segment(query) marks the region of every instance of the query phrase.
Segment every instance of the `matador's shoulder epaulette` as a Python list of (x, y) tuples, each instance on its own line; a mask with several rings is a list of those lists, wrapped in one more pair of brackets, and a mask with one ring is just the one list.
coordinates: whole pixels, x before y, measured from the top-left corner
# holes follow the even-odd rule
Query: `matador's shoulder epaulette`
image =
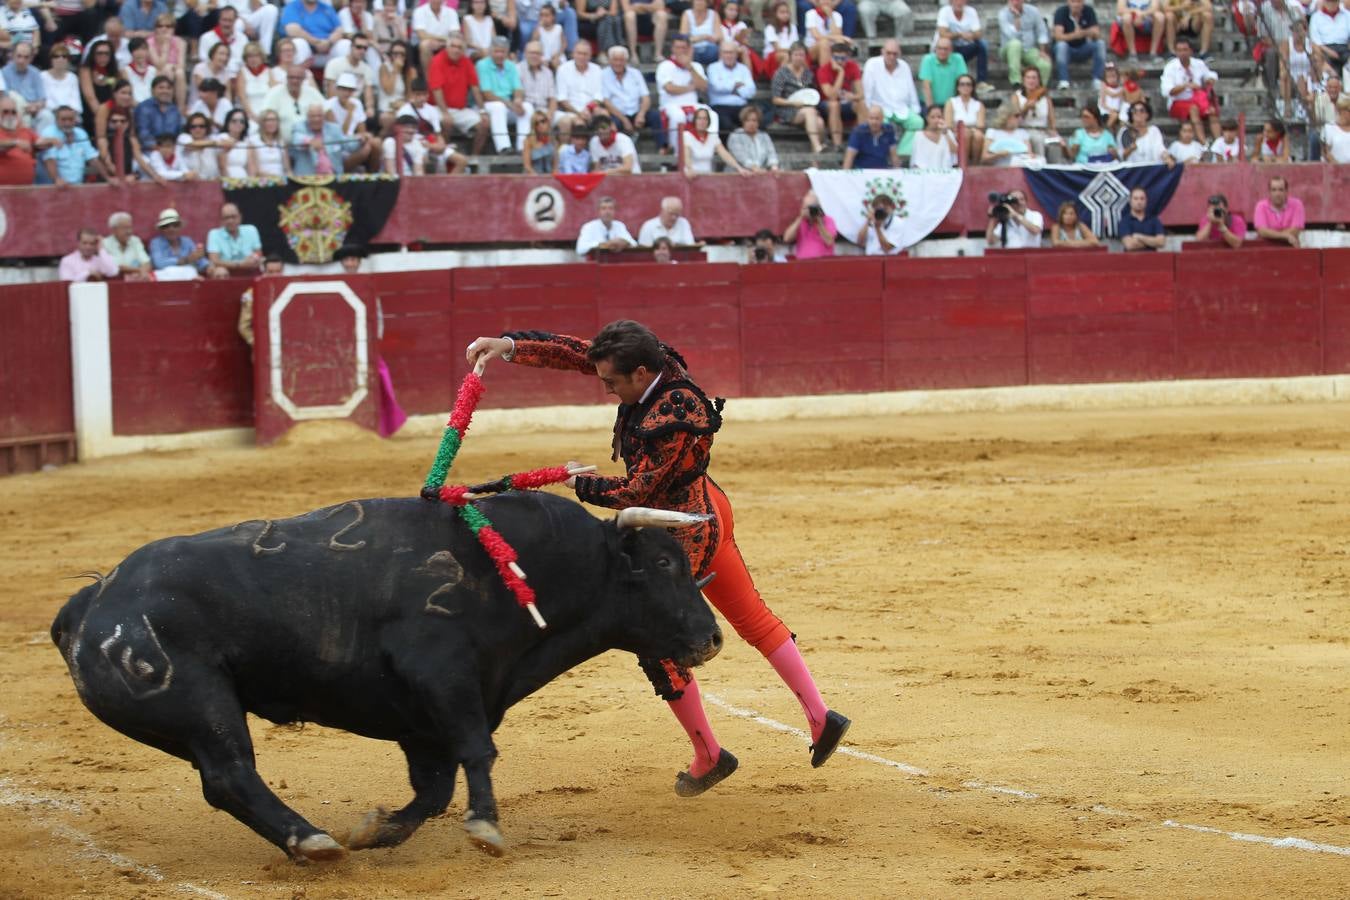
[(659, 387), (657, 394), (635, 429), (642, 438), (653, 438), (676, 432), (686, 432), (698, 435), (713, 434), (720, 429), (722, 422), (721, 411), (725, 401), (721, 398), (710, 399), (694, 383), (684, 380), (676, 380)]

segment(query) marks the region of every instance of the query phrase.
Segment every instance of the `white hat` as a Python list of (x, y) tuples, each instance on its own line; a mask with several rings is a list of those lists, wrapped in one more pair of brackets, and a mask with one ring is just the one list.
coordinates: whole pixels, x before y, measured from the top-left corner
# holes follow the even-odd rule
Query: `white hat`
[(156, 224), (156, 228), (161, 228), (171, 224), (181, 224), (181, 218), (175, 209), (171, 208), (167, 208), (162, 211), (159, 216)]
[(355, 73), (349, 72), (340, 74), (336, 81), (337, 88), (346, 88), (356, 90), (360, 88), (360, 81)]

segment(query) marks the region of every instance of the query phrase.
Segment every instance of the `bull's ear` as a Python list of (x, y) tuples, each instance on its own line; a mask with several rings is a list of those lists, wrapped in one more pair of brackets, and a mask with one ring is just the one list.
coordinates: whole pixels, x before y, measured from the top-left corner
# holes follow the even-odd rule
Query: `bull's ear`
[(638, 575), (644, 571), (637, 563), (635, 555), (637, 539), (637, 530), (626, 530), (620, 532), (620, 555), (624, 563), (627, 572)]

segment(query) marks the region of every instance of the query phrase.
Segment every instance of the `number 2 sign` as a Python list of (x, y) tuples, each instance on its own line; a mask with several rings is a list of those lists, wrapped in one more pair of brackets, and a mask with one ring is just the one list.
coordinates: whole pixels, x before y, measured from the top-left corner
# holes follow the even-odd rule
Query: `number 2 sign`
[(539, 232), (551, 232), (557, 228), (563, 217), (565, 205), (563, 196), (556, 188), (541, 185), (531, 190), (526, 199), (524, 207), (525, 218), (530, 227)]

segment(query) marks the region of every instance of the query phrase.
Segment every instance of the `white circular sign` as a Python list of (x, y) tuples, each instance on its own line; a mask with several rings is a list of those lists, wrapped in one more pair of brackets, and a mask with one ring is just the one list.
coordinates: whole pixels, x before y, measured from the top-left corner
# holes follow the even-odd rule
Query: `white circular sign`
[(562, 193), (555, 188), (547, 186), (540, 186), (530, 191), (525, 201), (524, 214), (527, 222), (535, 231), (550, 232), (558, 227), (564, 215), (565, 205)]

